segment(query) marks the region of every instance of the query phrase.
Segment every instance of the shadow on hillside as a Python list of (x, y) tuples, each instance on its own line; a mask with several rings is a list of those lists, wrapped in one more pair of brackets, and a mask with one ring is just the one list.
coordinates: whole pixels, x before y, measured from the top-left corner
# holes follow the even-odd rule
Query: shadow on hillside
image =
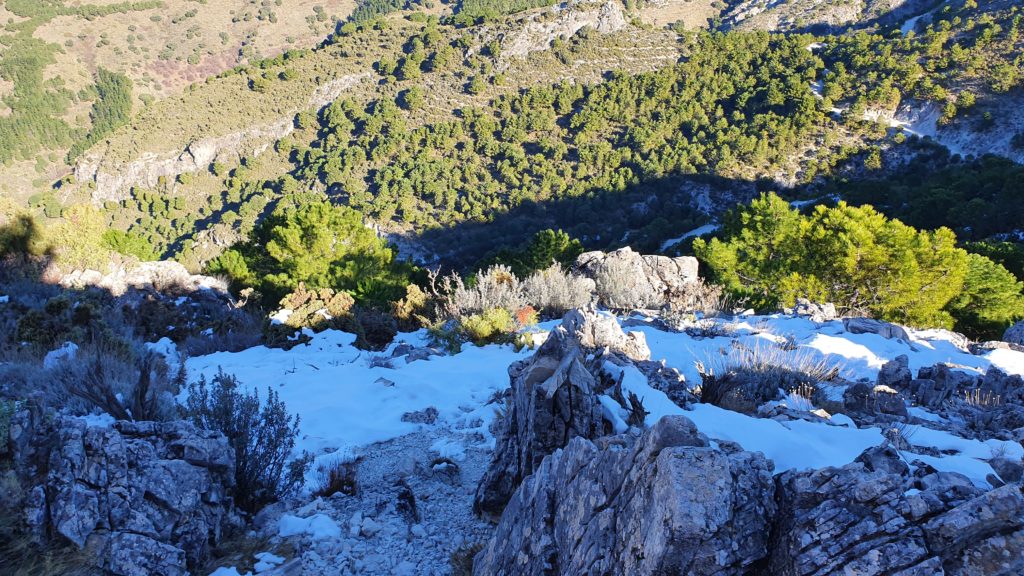
[(712, 176), (675, 176), (630, 186), (621, 191), (596, 191), (584, 196), (542, 202), (528, 201), (508, 211), (496, 214), (486, 220), (463, 221), (446, 227), (433, 228), (407, 238), (436, 255), (435, 265), (441, 263), (456, 269), (465, 269), (497, 249), (519, 246), (539, 230), (560, 229), (581, 240), (586, 248), (608, 250), (628, 245), (641, 252), (658, 252), (662, 242), (706, 223), (724, 209), (751, 199), (761, 190), (773, 188), (770, 183), (734, 180)]

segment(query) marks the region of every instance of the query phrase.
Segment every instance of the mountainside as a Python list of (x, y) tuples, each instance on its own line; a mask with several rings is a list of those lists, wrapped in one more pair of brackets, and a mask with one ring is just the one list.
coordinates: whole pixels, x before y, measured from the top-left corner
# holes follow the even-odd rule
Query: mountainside
[(0, 0), (0, 573), (18, 576), (289, 576), (334, 574), (465, 575), (963, 576), (1024, 574), (1024, 11), (1014, 0), (768, 0), (316, 0)]

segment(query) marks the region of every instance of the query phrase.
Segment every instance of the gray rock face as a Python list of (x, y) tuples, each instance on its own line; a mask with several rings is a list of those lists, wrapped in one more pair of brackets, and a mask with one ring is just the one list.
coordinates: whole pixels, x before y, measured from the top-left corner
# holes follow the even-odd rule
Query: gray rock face
[(772, 465), (763, 455), (729, 448), (711, 448), (692, 422), (681, 416), (665, 417), (639, 437), (624, 435), (606, 438), (596, 443), (578, 437), (547, 458), (519, 488), (505, 510), (494, 535), (474, 561), (474, 574), (493, 576), (528, 574), (619, 574), (628, 575), (679, 574), (742, 574), (767, 553), (769, 520), (774, 514)]
[(1007, 343), (1019, 345), (1024, 345), (1024, 321), (1019, 321), (1005, 331), (1002, 340)]
[(898, 391), (905, 389), (914, 377), (909, 367), (909, 358), (905, 355), (901, 355), (884, 364), (880, 370), (875, 385), (888, 387)]
[(231, 498), (227, 495), (234, 482), (234, 453), (223, 436), (198, 430), (186, 422), (117, 422), (113, 428), (90, 426), (80, 419), (59, 416), (50, 420), (25, 409), (15, 417), (18, 437), (14, 439), (14, 460), (23, 484), (41, 487), (38, 496), (27, 500), (25, 516), (36, 521), (37, 534), (53, 533), (95, 554), (97, 567), (116, 575), (183, 574), (206, 558), (210, 544), (219, 541), (222, 529), (235, 520)]
[(844, 318), (843, 323), (845, 330), (853, 334), (877, 334), (883, 338), (909, 340), (909, 335), (903, 327), (891, 323), (869, 318), (855, 318)]
[(501, 422), (492, 464), (478, 486), (474, 508), (479, 513), (497, 517), (522, 480), (533, 472), (545, 456), (562, 447), (574, 437), (594, 438), (604, 433), (602, 410), (597, 394), (598, 382), (584, 365), (585, 357), (579, 342), (563, 325), (551, 332), (547, 340), (530, 359), (515, 363), (509, 367), (511, 394), (506, 416)]
[(616, 309), (643, 309), (660, 308), (668, 304), (673, 295), (681, 293), (698, 280), (698, 261), (692, 257), (681, 257), (673, 258), (655, 255), (640, 255), (627, 247), (609, 253), (597, 252), (587, 252), (578, 257), (574, 267), (580, 272), (595, 281), (601, 305)]
[(978, 378), (974, 375), (947, 364), (940, 363), (928, 368), (922, 368), (918, 374), (918, 378), (910, 382), (909, 387), (915, 399), (923, 406), (931, 408), (939, 407), (944, 402), (968, 389), (974, 388), (977, 384)]
[[(767, 573), (785, 576), (819, 574), (903, 575), (962, 574), (1019, 574), (1024, 568), (1024, 499), (1019, 486), (1009, 485), (984, 493), (959, 474), (931, 474), (915, 480), (906, 476), (906, 467), (893, 449), (888, 453), (866, 454), (850, 465), (807, 472), (788, 472), (778, 476), (776, 492), (780, 510)], [(906, 490), (912, 487), (919, 490), (908, 495)]]

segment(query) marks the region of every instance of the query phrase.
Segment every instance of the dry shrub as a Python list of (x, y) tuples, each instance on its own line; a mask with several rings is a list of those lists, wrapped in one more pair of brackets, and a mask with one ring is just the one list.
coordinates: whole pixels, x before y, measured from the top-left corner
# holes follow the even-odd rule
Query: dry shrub
[(754, 413), (760, 404), (780, 398), (780, 389), (783, 393), (798, 392), (802, 395), (814, 396), (819, 383), (833, 379), (837, 371), (830, 362), (801, 349), (787, 350), (775, 345), (756, 345), (750, 348), (739, 348), (709, 364), (697, 363), (702, 380), (698, 394), (702, 403), (710, 403), (723, 408), (746, 413)]
[(354, 300), (347, 292), (336, 292), (330, 289), (307, 289), (304, 283), (299, 283), (298, 287), (292, 292), (283, 298), (280, 303), (281, 308), (293, 311), (284, 323), (294, 328), (310, 327), (315, 329), (328, 327), (331, 320), (344, 317), (350, 313), (354, 305)]
[(569, 310), (587, 306), (593, 301), (596, 288), (595, 282), (589, 278), (567, 272), (557, 263), (547, 269), (535, 272), (521, 283), (526, 300), (539, 309), (542, 314), (548, 317), (559, 317)]
[(445, 311), (450, 318), (457, 318), (483, 313), (489, 310), (500, 308), (509, 311), (519, 310), (528, 304), (519, 279), (514, 275), (509, 267), (504, 265), (495, 265), (485, 270), (478, 272), (468, 286), (456, 273), (442, 279), (441, 289), (446, 301)]
[(439, 293), (445, 304), (443, 310), (448, 318), (455, 318), (482, 313), (493, 308), (502, 308), (514, 312), (531, 306), (546, 317), (557, 317), (574, 308), (585, 306), (593, 300), (594, 282), (588, 278), (569, 273), (557, 263), (547, 269), (535, 272), (524, 280), (518, 279), (508, 266), (495, 265), (476, 274), (468, 285), (454, 274), (442, 280)]
[(472, 576), (475, 556), (484, 548), (482, 543), (478, 542), (461, 546), (451, 554), (450, 560), (451, 572), (452, 576)]
[(328, 463), (320, 464), (316, 471), (316, 487), (313, 493), (313, 497), (329, 497), (337, 493), (341, 493), (347, 496), (355, 496), (359, 493), (358, 476), (359, 459), (349, 460), (340, 458)]
[(687, 313), (701, 313), (703, 317), (718, 316), (731, 313), (733, 305), (732, 299), (721, 286), (708, 283), (700, 277), (696, 282), (687, 284), (683, 290), (675, 292), (669, 296), (669, 310), (676, 314)]
[(84, 403), (86, 411), (97, 408), (119, 420), (169, 420), (178, 416), (174, 396), (180, 391), (171, 371), (162, 357), (148, 351), (126, 356), (117, 349), (112, 349), (103, 342), (79, 348), (74, 360), (62, 363), (54, 369), (54, 381), (59, 387), (55, 394), (51, 394), (51, 399), (60, 398), (63, 393)]

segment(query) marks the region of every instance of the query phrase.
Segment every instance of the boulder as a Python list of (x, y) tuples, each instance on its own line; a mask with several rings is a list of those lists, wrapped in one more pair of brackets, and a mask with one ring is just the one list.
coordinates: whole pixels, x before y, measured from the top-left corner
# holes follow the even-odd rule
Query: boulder
[(534, 474), (523, 482), (504, 511), (493, 535), (472, 564), (475, 576), (496, 576), (528, 574), (575, 575), (579, 574), (638, 575), (673, 574), (708, 575), (744, 574), (753, 570), (753, 565), (767, 554), (769, 519), (774, 516), (772, 465), (762, 454), (746, 452), (726, 443), (714, 449), (689, 420), (681, 416), (666, 416), (639, 437), (627, 434), (594, 441), (579, 437), (544, 459)]
[(838, 315), (835, 305), (831, 303), (819, 304), (811, 301), (805, 298), (797, 298), (794, 308), (786, 311), (787, 313), (808, 318), (813, 322), (821, 323), (837, 319)]
[(608, 253), (598, 251), (584, 253), (577, 258), (574, 268), (583, 275), (595, 281), (600, 303), (612, 309), (655, 309), (667, 306), (674, 296), (683, 293), (698, 281), (698, 261), (692, 257), (670, 257), (655, 255), (640, 255), (627, 247)]
[(199, 430), (187, 422), (117, 422), (110, 427), (93, 425), (74, 417), (46, 415), (39, 411), (23, 410), (14, 417), (19, 434), (13, 445), (15, 469), (21, 483), (42, 488), (26, 499), (25, 517), (38, 520), (33, 523), (37, 537), (53, 534), (85, 550), (106, 574), (130, 576), (147, 574), (182, 575), (199, 566), (208, 556), (210, 546), (220, 541), (222, 530), (237, 521), (229, 493), (234, 484), (234, 452), (223, 435)]
[(931, 367), (922, 368), (918, 373), (918, 378), (910, 382), (909, 389), (918, 403), (923, 406), (930, 408), (937, 408), (947, 401), (963, 392), (977, 387), (979, 378), (975, 375), (965, 371), (959, 367), (943, 363), (939, 363)]
[(909, 367), (909, 358), (905, 355), (899, 355), (894, 359), (884, 364), (880, 370), (875, 385), (891, 388), (898, 391), (906, 389), (909, 385), (913, 377), (912, 373)]
[(1016, 323), (1005, 331), (1002, 338), (1002, 341), (1007, 343), (1024, 346), (1024, 320), (1023, 320)]
[(858, 382), (848, 386), (843, 393), (843, 404), (845, 409), (851, 413), (862, 415), (868, 415), (885, 414), (905, 417), (908, 413), (903, 396), (888, 387)]
[(911, 340), (909, 335), (903, 327), (891, 323), (869, 318), (843, 318), (844, 329), (852, 334), (876, 334), (884, 338), (891, 339), (901, 339), (907, 341)]
[(613, 352), (621, 353), (631, 360), (638, 361), (650, 360), (651, 352), (647, 345), (644, 333), (640, 332), (624, 332), (615, 318), (606, 314), (602, 314), (592, 309), (572, 309), (564, 315), (561, 326), (579, 342), (582, 347), (589, 349), (608, 349)]

